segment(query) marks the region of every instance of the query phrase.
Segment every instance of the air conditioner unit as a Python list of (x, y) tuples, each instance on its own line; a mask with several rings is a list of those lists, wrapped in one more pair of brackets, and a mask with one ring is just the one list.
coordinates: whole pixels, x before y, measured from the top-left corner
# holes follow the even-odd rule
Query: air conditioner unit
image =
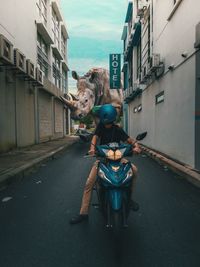
[(38, 68), (36, 68), (36, 78), (37, 82), (41, 85), (43, 85), (43, 72)]
[(30, 78), (35, 79), (35, 69), (34, 65), (29, 58), (28, 60), (27, 58), (26, 63), (26, 72)]
[(141, 78), (141, 83), (145, 83), (149, 77), (148, 70), (148, 63), (147, 63), (142, 67)]
[(151, 64), (153, 69), (155, 69), (159, 67), (160, 63), (160, 54), (153, 54), (152, 57), (152, 64)]
[(143, 10), (147, 8), (148, 2), (148, 0), (139, 0), (138, 3), (138, 8), (139, 10)]
[(133, 86), (134, 90), (140, 89), (140, 83), (138, 78), (134, 83)]
[(133, 87), (130, 87), (130, 94), (128, 95), (131, 95), (133, 93), (134, 89)]
[(145, 65), (144, 67), (143, 65), (142, 72), (142, 73), (144, 79), (147, 75), (147, 65)]
[(153, 69), (152, 70), (152, 65), (151, 61), (147, 63), (146, 62), (147, 76), (150, 76)]
[(147, 4), (148, 0), (140, 0), (138, 1), (138, 5), (137, 16), (140, 16), (138, 17), (143, 18), (146, 10), (147, 10), (147, 8), (149, 4), (148, 3)]
[(13, 65), (14, 61), (13, 63), (13, 46), (12, 44), (4, 35), (0, 34), (0, 61), (1, 59), (4, 63)]
[(26, 72), (26, 59), (25, 55), (20, 52), (20, 50), (16, 49), (14, 49), (14, 64), (16, 68), (17, 69), (23, 72)]

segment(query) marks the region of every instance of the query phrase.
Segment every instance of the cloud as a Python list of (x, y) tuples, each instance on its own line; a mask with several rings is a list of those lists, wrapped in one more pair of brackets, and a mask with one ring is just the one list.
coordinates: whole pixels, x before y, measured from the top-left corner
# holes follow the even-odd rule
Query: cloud
[(92, 19), (84, 19), (80, 22), (81, 21), (73, 21), (71, 24), (71, 32), (72, 32), (71, 36), (76, 37), (81, 37), (92, 36), (92, 38), (102, 40), (111, 40), (116, 39), (120, 40), (120, 38), (122, 30), (120, 27), (116, 27), (116, 25), (110, 23), (102, 22), (96, 23), (96, 20)]
[[(100, 60), (92, 58), (86, 58), (88, 59), (82, 58), (72, 58), (74, 59), (70, 59), (70, 70), (72, 70), (76, 70), (77, 72), (80, 76), (85, 74), (90, 69), (94, 67), (100, 67), (108, 69), (108, 60)], [(69, 78), (68, 77), (69, 90), (70, 92), (75, 93), (76, 91), (76, 80), (73, 79), (71, 75), (71, 71), (70, 71)]]
[(123, 26), (125, 15), (125, 1), (119, 0), (109, 0), (111, 1), (103, 0), (82, 0), (76, 1), (66, 0), (62, 0), (62, 6), (66, 15), (66, 23), (69, 29), (70, 36), (92, 36), (96, 38), (107, 40), (111, 40), (114, 38), (120, 39), (121, 34)]
[(122, 42), (119, 40), (107, 40), (107, 41), (85, 37), (73, 37), (73, 41), (69, 40), (69, 58), (79, 58), (77, 57), (84, 58), (91, 58), (105, 60), (108, 58), (109, 53), (113, 53), (113, 52), (117, 53), (121, 53), (122, 49)]
[[(124, 24), (124, 21), (127, 8), (128, 0), (61, 0), (62, 13), (64, 14), (69, 34), (68, 51), (68, 61), (70, 70), (76, 70), (81, 75), (87, 72), (91, 67), (103, 67), (108, 68), (109, 58), (109, 53), (122, 53), (122, 45), (121, 36)], [(76, 92), (76, 82), (69, 73), (69, 90)]]

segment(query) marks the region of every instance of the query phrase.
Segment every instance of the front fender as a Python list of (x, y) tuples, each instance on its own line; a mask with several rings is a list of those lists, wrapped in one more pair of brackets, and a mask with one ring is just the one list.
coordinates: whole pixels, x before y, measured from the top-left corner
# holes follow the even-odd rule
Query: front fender
[(122, 192), (120, 190), (112, 189), (113, 190), (109, 190), (109, 199), (112, 209), (116, 211), (120, 210), (122, 206)]

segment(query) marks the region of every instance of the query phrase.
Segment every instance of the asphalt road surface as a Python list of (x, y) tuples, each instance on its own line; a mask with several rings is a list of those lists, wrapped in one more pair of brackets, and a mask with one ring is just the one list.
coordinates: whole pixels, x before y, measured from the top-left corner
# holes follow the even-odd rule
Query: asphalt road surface
[(108, 231), (104, 226), (104, 221), (98, 209), (91, 207), (89, 221), (78, 225), (69, 225), (70, 217), (79, 212), (83, 187), (93, 160), (82, 158), (87, 150), (88, 145), (78, 143), (69, 148), (65, 153), (56, 159), (43, 164), (38, 170), (22, 180), (11, 185), (6, 189), (0, 191), (0, 267), (77, 267), (81, 266), (92, 267), (200, 267), (200, 190), (194, 187), (187, 182), (145, 156), (135, 156), (131, 159), (139, 167), (139, 176), (134, 197), (140, 205), (140, 210), (129, 215), (129, 228), (118, 232)]

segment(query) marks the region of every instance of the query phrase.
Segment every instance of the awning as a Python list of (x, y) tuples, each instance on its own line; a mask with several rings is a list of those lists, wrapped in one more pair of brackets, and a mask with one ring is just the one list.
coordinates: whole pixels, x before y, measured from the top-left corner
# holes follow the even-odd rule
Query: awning
[(129, 22), (132, 15), (133, 5), (133, 3), (131, 2), (129, 2), (127, 11), (126, 15), (125, 22)]
[(138, 43), (141, 37), (141, 23), (139, 22), (137, 23), (135, 23), (134, 27), (135, 31), (132, 39), (132, 45), (133, 47), (138, 45)]
[(128, 62), (126, 62), (128, 61), (124, 62), (122, 69), (122, 72), (126, 72), (128, 67)]
[(122, 34), (121, 39), (122, 40), (126, 40), (127, 36), (127, 25), (124, 25)]

